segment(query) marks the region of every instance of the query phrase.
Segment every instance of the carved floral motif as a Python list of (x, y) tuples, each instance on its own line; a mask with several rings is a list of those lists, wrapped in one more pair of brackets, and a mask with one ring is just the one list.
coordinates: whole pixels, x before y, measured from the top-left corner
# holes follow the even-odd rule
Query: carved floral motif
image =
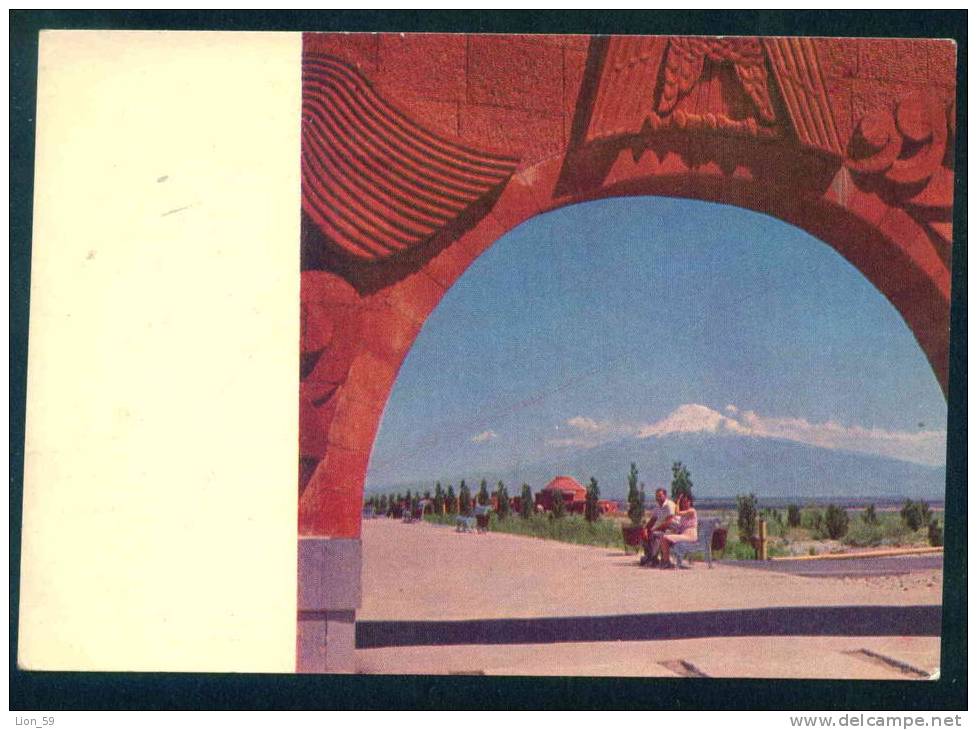
[(870, 153), (846, 160), (846, 165), (855, 172), (880, 175), (892, 182), (900, 184), (912, 184), (930, 180), (942, 170), (949, 137), (949, 127), (946, 107), (930, 92), (922, 91), (907, 97), (898, 103), (894, 110), (880, 110), (868, 113), (859, 123), (857, 143), (868, 149)]
[[(943, 211), (948, 217), (952, 205), (953, 173), (944, 163), (952, 134), (950, 109), (931, 91), (920, 91), (901, 99), (893, 109), (872, 111), (861, 119), (852, 143), (853, 152), (845, 161), (846, 166), (864, 179), (887, 184), (887, 190), (909, 208)], [(929, 221), (930, 229), (948, 243), (952, 234), (948, 221)]]

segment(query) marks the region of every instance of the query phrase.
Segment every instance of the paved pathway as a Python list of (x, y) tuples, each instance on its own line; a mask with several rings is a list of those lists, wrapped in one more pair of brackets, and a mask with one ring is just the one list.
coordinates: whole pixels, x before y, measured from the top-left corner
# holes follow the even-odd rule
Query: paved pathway
[[(449, 528), (379, 519), (363, 522), (364, 597), (357, 616), (360, 645), (357, 655), (359, 671), (376, 672), (699, 676), (917, 678), (934, 670), (939, 664), (939, 637), (917, 635), (938, 632), (941, 571), (925, 570), (908, 585), (895, 578), (825, 580), (773, 571), (756, 571), (719, 563), (711, 570), (701, 563), (686, 571), (661, 571), (639, 568), (636, 556), (611, 549), (570, 545), (496, 533), (482, 535), (460, 534)], [(703, 622), (712, 628), (703, 639)]]

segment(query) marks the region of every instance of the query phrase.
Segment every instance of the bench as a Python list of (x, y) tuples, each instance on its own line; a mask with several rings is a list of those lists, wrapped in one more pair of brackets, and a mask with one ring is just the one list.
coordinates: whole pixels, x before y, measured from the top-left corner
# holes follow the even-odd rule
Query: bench
[(679, 542), (672, 545), (670, 552), (674, 557), (678, 566), (683, 567), (683, 557), (693, 552), (702, 552), (710, 568), (712, 568), (712, 539), (714, 531), (719, 527), (720, 521), (716, 519), (700, 520), (697, 530), (698, 538), (696, 542)]

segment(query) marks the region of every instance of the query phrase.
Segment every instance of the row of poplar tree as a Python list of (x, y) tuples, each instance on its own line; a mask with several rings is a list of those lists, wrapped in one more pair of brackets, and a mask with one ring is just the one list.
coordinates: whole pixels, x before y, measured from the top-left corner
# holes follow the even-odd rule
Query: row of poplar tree
[[(461, 481), (457, 495), (450, 483), (445, 491), (437, 481), (433, 495), (429, 489), (421, 495), (420, 491), (413, 493), (409, 489), (403, 497), (399, 492), (389, 495), (375, 495), (366, 501), (366, 506), (373, 508), (375, 514), (392, 516), (398, 508), (417, 510), (422, 499), (431, 501), (434, 514), (453, 514), (470, 515), (476, 505), (491, 505), (493, 495), (497, 506), (495, 510), (501, 519), (509, 517), (511, 510), (509, 493), (503, 482), (499, 481), (494, 492), (490, 495), (487, 482), (484, 478), (477, 493), (473, 496), (465, 480)], [(600, 519), (599, 499), (600, 492), (597, 480), (592, 477), (587, 489), (584, 517), (592, 522)], [(536, 510), (534, 497), (531, 487), (524, 483), (521, 489), (519, 508), (520, 516), (528, 519)], [(556, 518), (566, 515), (566, 507), (560, 490), (554, 490), (550, 513)]]

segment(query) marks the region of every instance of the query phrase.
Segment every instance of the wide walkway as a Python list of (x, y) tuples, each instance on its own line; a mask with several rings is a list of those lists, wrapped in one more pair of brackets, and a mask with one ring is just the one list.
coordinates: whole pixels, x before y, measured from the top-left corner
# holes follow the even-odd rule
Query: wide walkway
[(661, 571), (638, 568), (636, 556), (605, 548), (575, 546), (502, 534), (458, 534), (450, 528), (380, 519), (363, 522), (364, 602), (357, 616), (359, 644), (357, 658), (359, 671), (401, 673), (564, 674), (640, 676), (750, 676), (754, 677), (923, 678), (939, 665), (938, 631), (942, 572), (931, 568), (906, 575), (865, 578), (814, 578), (727, 565), (696, 564), (690, 571)]

